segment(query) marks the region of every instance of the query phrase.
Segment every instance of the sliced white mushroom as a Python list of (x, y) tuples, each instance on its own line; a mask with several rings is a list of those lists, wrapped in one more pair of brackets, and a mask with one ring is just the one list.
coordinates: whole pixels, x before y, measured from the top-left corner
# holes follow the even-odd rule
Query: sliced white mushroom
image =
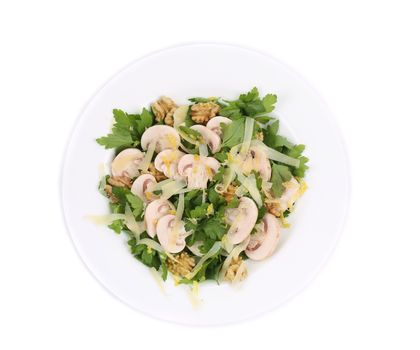
[(204, 139), (205, 142), (209, 147), (212, 153), (216, 153), (220, 150), (221, 140), (219, 135), (208, 128), (202, 125), (194, 125), (190, 127), (191, 129), (197, 131), (201, 134)]
[(222, 136), (222, 133), (221, 124), (225, 124), (227, 125), (233, 122), (232, 121), (232, 120), (228, 118), (221, 116), (216, 116), (208, 121), (206, 125), (206, 127), (220, 136)]
[(189, 154), (185, 154), (187, 155), (182, 156), (178, 164), (178, 173), (187, 179), (188, 187), (190, 189), (198, 189), (207, 188), (207, 184), (208, 180), (211, 180), (219, 168), (220, 164), (215, 158)]
[(263, 180), (269, 181), (271, 177), (271, 167), (269, 159), (264, 151), (255, 146), (251, 146), (248, 151), (244, 157), (238, 158), (239, 161), (239, 165), (242, 170), (244, 174), (249, 174), (253, 171), (257, 171), (260, 175)]
[(187, 236), (184, 225), (184, 222), (178, 219), (177, 219), (176, 215), (169, 214), (159, 218), (156, 229), (158, 239), (160, 243), (165, 250), (170, 253), (177, 253), (183, 250), (186, 244), (185, 239)]
[(278, 200), (278, 201), (280, 205), (280, 210), (283, 212), (288, 209), (291, 209), (296, 201), (297, 201), (302, 194), (301, 185), (293, 176), (289, 181), (282, 183), (285, 188), (284, 192)]
[(249, 243), (245, 251), (245, 253), (250, 259), (255, 260), (262, 260), (270, 256), (275, 250), (279, 242), (281, 226), (278, 219), (274, 215), (267, 213), (264, 217), (262, 221), (261, 225), (258, 225), (257, 232), (252, 235)]
[(145, 217), (146, 230), (149, 236), (153, 238), (156, 234), (156, 226), (159, 219), (168, 214), (172, 211), (175, 212), (175, 208), (173, 204), (167, 200), (163, 199), (157, 199), (148, 204), (145, 210), (145, 214), (144, 219)]
[(131, 188), (131, 192), (139, 197), (144, 201), (142, 202), (148, 203), (158, 198), (158, 196), (153, 193), (152, 189), (153, 187), (157, 182), (153, 175), (149, 174), (143, 174), (138, 177), (133, 183)]
[(185, 153), (178, 150), (167, 149), (160, 152), (157, 155), (154, 162), (155, 167), (158, 171), (163, 172), (166, 177), (176, 180), (182, 179), (182, 176), (178, 172), (178, 164), (180, 159)]
[(148, 147), (148, 146), (154, 142), (156, 142), (156, 152), (159, 152), (165, 149), (177, 149), (180, 143), (180, 137), (176, 129), (166, 125), (156, 125), (146, 129), (141, 138), (141, 146), (145, 151)]
[(138, 149), (134, 148), (130, 148), (122, 151), (116, 156), (112, 162), (111, 167), (111, 171), (113, 176), (126, 176), (130, 178), (136, 177), (140, 174), (138, 169), (141, 163), (144, 158), (144, 153)]
[(242, 197), (239, 201), (239, 206), (236, 208), (228, 209), (227, 212), (226, 220), (230, 227), (228, 231), (227, 236), (228, 240), (233, 244), (237, 244), (245, 240), (250, 234), (256, 223), (258, 215), (258, 209), (256, 205), (253, 200), (247, 197)]

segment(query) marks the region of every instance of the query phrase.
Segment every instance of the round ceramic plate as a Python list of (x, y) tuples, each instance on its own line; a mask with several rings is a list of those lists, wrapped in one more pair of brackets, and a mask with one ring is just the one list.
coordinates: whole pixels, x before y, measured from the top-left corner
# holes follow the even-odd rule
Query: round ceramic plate
[[(62, 198), (64, 217), (73, 242), (80, 256), (90, 271), (104, 287), (120, 300), (137, 310), (157, 318), (185, 324), (204, 325), (230, 323), (254, 317), (279, 306), (303, 289), (319, 270), (333, 250), (344, 224), (349, 200), (349, 172), (346, 153), (337, 127), (327, 107), (317, 93), (298, 75), (279, 61), (259, 52), (235, 46), (215, 44), (196, 44), (176, 47), (156, 52), (136, 61), (121, 71), (102, 87), (90, 101), (79, 118), (70, 139), (62, 170)], [(175, 286), (171, 278), (161, 286), (147, 268), (129, 254), (125, 234), (117, 235), (104, 226), (98, 226), (85, 218), (90, 215), (108, 214), (107, 200), (96, 191), (104, 163), (106, 172), (112, 154), (96, 144), (95, 139), (109, 132), (112, 121), (112, 109), (119, 108), (134, 113), (162, 95), (170, 96), (180, 104), (187, 102), (187, 98), (197, 96), (221, 96), (228, 99), (236, 98), (238, 94), (249, 90), (254, 86), (258, 87), (261, 94), (277, 93), (278, 101), (275, 113), (280, 119), (280, 131), (297, 143), (307, 144), (305, 155), (310, 158), (310, 169), (307, 173), (308, 190), (298, 202), (290, 218), (291, 228), (283, 230), (280, 245), (272, 257), (261, 262), (249, 262), (248, 277), (238, 288), (225, 283), (206, 282), (199, 286), (199, 303), (191, 299), (188, 285)]]

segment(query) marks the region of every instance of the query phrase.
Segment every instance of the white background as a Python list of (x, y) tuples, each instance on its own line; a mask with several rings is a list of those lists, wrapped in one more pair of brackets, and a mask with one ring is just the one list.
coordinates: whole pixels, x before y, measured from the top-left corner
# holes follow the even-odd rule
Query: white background
[[(419, 219), (420, 45), (420, 3), (416, 1), (264, 1), (173, 1), (40, 1), (1, 1), (0, 6), (0, 144), (2, 151), (0, 167), (1, 202), (0, 255), (0, 349), (117, 349), (163, 347), (174, 349), (192, 347), (201, 349), (259, 347), (291, 349), (420, 349), (420, 238)], [(337, 117), (347, 142), (352, 165), (352, 204), (347, 226), (336, 250), (326, 267), (308, 289), (281, 308), (252, 321), (221, 328), (192, 328), (159, 322), (133, 311), (110, 296), (90, 275), (77, 256), (62, 223), (58, 190), (61, 159), (68, 136), (76, 117), (93, 92), (124, 65), (151, 51), (179, 43), (204, 40), (237, 43), (269, 52), (292, 66), (320, 91)]]

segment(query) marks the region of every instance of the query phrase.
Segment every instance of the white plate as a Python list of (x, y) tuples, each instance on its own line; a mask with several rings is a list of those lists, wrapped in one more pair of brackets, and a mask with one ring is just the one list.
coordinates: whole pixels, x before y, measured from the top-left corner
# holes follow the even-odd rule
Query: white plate
[[(328, 109), (320, 97), (304, 80), (282, 63), (264, 54), (236, 46), (216, 44), (195, 44), (176, 47), (154, 53), (133, 63), (113, 77), (89, 102), (77, 122), (69, 143), (62, 170), (62, 202), (66, 224), (78, 253), (90, 271), (105, 288), (126, 304), (148, 315), (164, 320), (193, 325), (223, 324), (251, 318), (279, 306), (303, 289), (319, 270), (333, 250), (344, 224), (349, 200), (349, 173), (347, 157), (339, 131)], [(107, 201), (97, 191), (100, 165), (109, 162), (111, 155), (95, 142), (95, 138), (108, 133), (112, 122), (112, 109), (119, 108), (135, 113), (142, 106), (147, 106), (161, 95), (172, 96), (179, 104), (194, 96), (218, 96), (233, 98), (257, 85), (262, 94), (275, 93), (278, 97), (276, 113), (281, 120), (281, 132), (288, 134), (295, 142), (307, 144), (306, 155), (311, 159), (307, 178), (309, 188), (290, 217), (291, 229), (284, 231), (279, 249), (272, 257), (264, 261), (249, 264), (249, 276), (239, 289), (226, 284), (206, 283), (200, 286), (201, 305), (195, 308), (191, 302), (187, 286), (175, 286), (169, 277), (162, 291), (148, 269), (130, 255), (123, 235), (117, 235), (107, 228), (96, 225), (85, 219), (86, 215), (108, 213)]]

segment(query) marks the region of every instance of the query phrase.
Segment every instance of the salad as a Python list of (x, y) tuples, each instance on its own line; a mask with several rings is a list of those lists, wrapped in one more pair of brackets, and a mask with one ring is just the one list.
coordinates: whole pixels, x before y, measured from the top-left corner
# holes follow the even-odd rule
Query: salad
[(190, 104), (178, 105), (170, 97), (161, 97), (147, 109), (143, 108), (140, 114), (131, 114), (118, 109), (113, 110), (114, 124), (111, 133), (95, 140), (107, 149), (115, 149), (115, 156), (110, 165), (110, 174), (100, 178), (99, 191), (109, 199), (111, 213), (106, 217), (108, 226), (117, 233), (124, 232), (128, 237), (128, 244), (133, 256), (166, 280), (169, 272), (177, 283), (194, 284), (207, 280), (238, 282), (246, 277), (248, 260), (257, 261), (264, 260), (275, 252), (279, 242), (281, 231), (289, 226), (286, 219), (293, 209), (296, 202), (306, 189), (304, 179), (308, 158), (302, 155), (305, 146), (295, 144), (279, 133), (279, 120), (272, 115), (278, 97), (270, 93), (261, 98), (256, 87), (233, 101), (215, 97), (205, 98), (199, 97), (189, 98)]

